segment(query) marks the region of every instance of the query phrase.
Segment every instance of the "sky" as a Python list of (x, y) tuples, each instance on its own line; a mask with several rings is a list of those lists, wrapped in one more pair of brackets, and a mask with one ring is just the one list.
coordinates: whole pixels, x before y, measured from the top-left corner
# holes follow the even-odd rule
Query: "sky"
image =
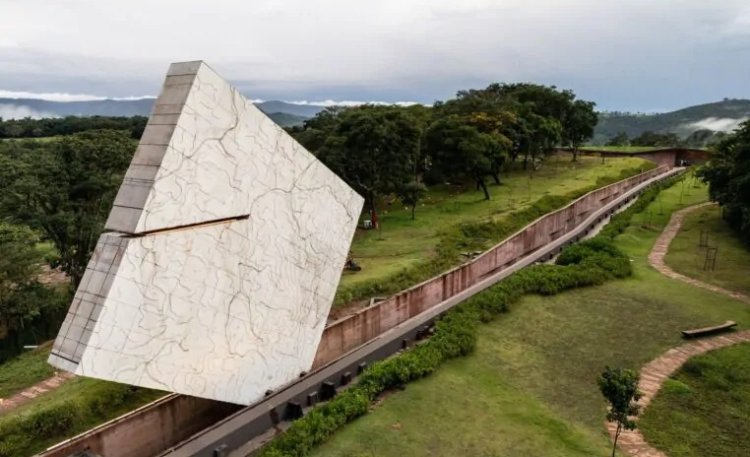
[(430, 103), (452, 97), (460, 89), (484, 87), (491, 82), (536, 82), (573, 90), (581, 98), (595, 101), (600, 109), (645, 112), (663, 111), (729, 98), (750, 98), (750, 0), (379, 0), (237, 0), (188, 1), (184, 0), (0, 0), (0, 95), (20, 95), (59, 100), (157, 95), (170, 61), (204, 60), (252, 99), (299, 101), (341, 100)]

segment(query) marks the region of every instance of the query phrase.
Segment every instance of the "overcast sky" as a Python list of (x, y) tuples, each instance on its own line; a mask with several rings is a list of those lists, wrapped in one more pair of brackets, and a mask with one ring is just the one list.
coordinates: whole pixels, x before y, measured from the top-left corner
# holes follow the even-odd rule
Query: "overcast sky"
[(602, 110), (662, 111), (727, 97), (750, 98), (750, 0), (385, 0), (210, 0), (0, 0), (0, 90), (36, 93), (83, 94), (112, 97), (157, 95), (169, 62), (203, 59), (252, 98), (294, 100), (366, 100), (431, 102), (453, 96), (458, 89), (484, 86), (490, 82), (533, 81), (573, 89), (580, 97), (596, 101)]

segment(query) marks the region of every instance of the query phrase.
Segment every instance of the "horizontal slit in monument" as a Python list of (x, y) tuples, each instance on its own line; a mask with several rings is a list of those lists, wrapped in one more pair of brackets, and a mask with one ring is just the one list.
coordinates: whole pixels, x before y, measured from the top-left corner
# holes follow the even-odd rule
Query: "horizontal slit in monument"
[(59, 353), (52, 351), (51, 350), (50, 354), (55, 356), (59, 358), (75, 364), (77, 364), (76, 365), (80, 363), (80, 360), (75, 360), (71, 358), (65, 356)]
[(201, 227), (208, 226), (249, 219), (249, 214), (218, 219), (171, 227), (146, 231), (138, 233), (121, 233), (126, 238), (135, 238), (168, 232), (190, 229), (197, 227)]

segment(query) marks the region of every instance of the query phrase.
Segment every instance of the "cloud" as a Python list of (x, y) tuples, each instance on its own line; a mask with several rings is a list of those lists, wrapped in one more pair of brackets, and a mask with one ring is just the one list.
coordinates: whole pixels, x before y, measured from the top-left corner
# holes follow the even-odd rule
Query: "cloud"
[(57, 102), (91, 101), (112, 99), (113, 100), (137, 100), (155, 97), (151, 96), (137, 96), (115, 97), (109, 97), (81, 94), (59, 93), (41, 93), (22, 91), (18, 91), (0, 90), (0, 98), (13, 99), (26, 99), (43, 100)]
[(58, 116), (53, 113), (35, 110), (26, 106), (7, 104), (0, 104), (0, 118), (5, 119), (22, 119), (28, 117), (35, 119), (44, 118), (53, 118)]
[(718, 131), (729, 132), (739, 127), (740, 124), (748, 120), (747, 116), (739, 119), (733, 118), (724, 118), (708, 117), (687, 125), (691, 130), (706, 129), (714, 131)]
[(217, 0), (206, 2), (128, 0), (57, 2), (3, 1), (0, 37), (13, 37), (11, 41), (0, 41), (0, 88), (18, 91), (120, 96), (157, 93), (167, 65), (173, 61), (203, 59), (253, 98), (304, 100), (414, 100), (427, 103), (452, 96), (459, 89), (483, 86), (493, 81), (533, 81), (570, 88), (583, 97), (597, 101), (600, 108), (651, 111), (654, 107), (677, 108), (689, 103), (750, 96), (745, 77), (750, 73), (750, 11), (745, 0), (681, 0), (658, 2), (643, 0), (382, 0), (367, 3), (344, 0), (253, 0)]
[(297, 100), (285, 102), (287, 103), (299, 105), (327, 107), (338, 106), (359, 106), (367, 104), (376, 105), (386, 105), (409, 106), (420, 104), (419, 102), (411, 101), (397, 101), (393, 102), (379, 101), (365, 101), (343, 100), (333, 100), (329, 99), (327, 100), (315, 101)]

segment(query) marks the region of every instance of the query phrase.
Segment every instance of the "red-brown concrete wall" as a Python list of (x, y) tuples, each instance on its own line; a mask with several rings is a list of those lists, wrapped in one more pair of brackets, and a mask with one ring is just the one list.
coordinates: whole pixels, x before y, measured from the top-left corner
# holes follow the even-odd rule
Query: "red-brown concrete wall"
[(592, 212), (604, 206), (607, 202), (640, 183), (666, 171), (666, 167), (660, 167), (588, 193), (565, 207), (544, 216), (473, 260), (449, 271), (390, 297), (385, 300), (331, 324), (325, 330), (312, 368), (320, 367), (404, 321), (434, 306), (474, 284), (483, 277), (536, 250), (574, 228)]
[(69, 457), (73, 450), (87, 449), (100, 456), (139, 457), (155, 455), (172, 445), (186, 438), (238, 410), (241, 406), (188, 396), (172, 394), (142, 408), (72, 439), (76, 445), (71, 446), (64, 442), (47, 452), (43, 453), (44, 457)]

